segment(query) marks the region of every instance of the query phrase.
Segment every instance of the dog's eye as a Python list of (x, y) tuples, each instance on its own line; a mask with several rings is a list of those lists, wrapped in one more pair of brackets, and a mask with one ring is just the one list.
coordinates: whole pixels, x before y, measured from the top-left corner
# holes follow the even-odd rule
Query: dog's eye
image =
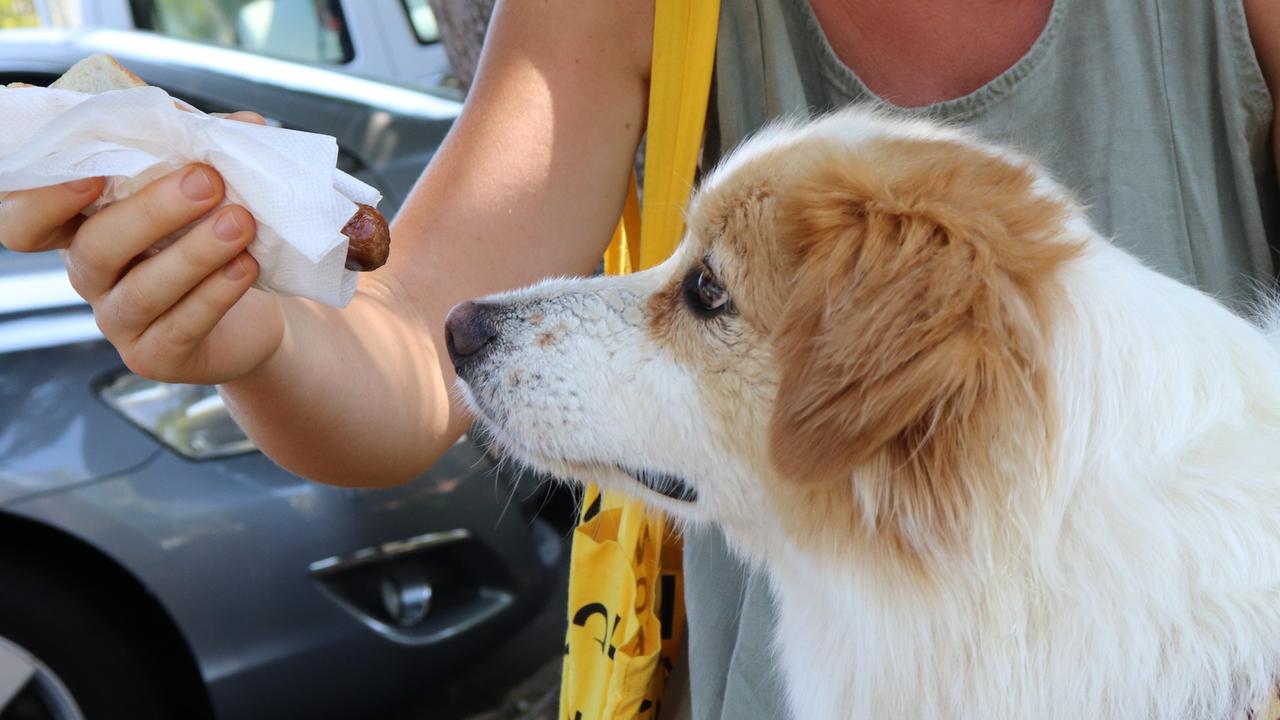
[(727, 292), (718, 279), (706, 267), (693, 267), (686, 276), (683, 284), (686, 303), (697, 314), (702, 317), (709, 318), (731, 309), (731, 303)]

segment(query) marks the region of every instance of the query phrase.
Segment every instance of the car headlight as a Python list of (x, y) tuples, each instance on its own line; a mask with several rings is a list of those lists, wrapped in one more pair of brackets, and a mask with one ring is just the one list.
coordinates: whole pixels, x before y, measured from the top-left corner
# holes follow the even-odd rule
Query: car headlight
[(256, 447), (235, 422), (214, 386), (161, 383), (143, 378), (131, 372), (125, 372), (110, 379), (99, 387), (99, 396), (111, 407), (127, 419), (184, 457), (197, 460), (220, 458), (253, 451)]

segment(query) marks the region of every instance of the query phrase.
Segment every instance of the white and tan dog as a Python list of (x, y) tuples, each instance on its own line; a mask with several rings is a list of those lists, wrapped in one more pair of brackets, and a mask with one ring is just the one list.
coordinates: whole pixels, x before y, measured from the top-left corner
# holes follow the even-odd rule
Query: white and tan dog
[(553, 281), (455, 308), (448, 322), (450, 349), (473, 411), (509, 452), (537, 469), (626, 491), (684, 523), (716, 523), (746, 561), (768, 572), (778, 602), (777, 657), (794, 718), (860, 718), (1217, 720), (1237, 717), (1268, 694), (1280, 672), (1280, 354), (1274, 339), (1203, 294), (1155, 273), (1098, 235), (1069, 196), (1032, 162), (961, 132), (851, 109), (805, 125), (778, 125), (745, 144), (709, 176), (690, 204), (687, 238), (675, 256), (658, 268), (627, 277)]

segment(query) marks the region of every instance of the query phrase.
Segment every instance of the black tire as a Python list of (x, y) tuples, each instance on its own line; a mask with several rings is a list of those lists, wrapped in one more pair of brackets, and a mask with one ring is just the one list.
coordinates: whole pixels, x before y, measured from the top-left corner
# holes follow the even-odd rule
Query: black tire
[(57, 569), (39, 569), (0, 556), (0, 637), (21, 647), (50, 669), (68, 689), (86, 720), (111, 720), (119, 717), (140, 720), (167, 720), (178, 716), (165, 696), (166, 681), (163, 671), (147, 653), (147, 638), (132, 637), (130, 615), (105, 588), (88, 585), (76, 586), (74, 579), (60, 575)]

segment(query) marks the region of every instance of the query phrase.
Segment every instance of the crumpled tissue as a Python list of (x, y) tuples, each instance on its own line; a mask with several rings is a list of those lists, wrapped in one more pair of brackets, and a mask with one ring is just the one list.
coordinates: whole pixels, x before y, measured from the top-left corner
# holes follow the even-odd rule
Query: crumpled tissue
[(90, 214), (139, 190), (153, 180), (194, 161), (210, 164), (222, 175), (226, 186), (225, 204), (243, 205), (257, 220), (257, 235), (248, 248), (261, 267), (257, 287), (277, 293), (300, 296), (338, 307), (346, 305), (354, 294), (357, 274), (344, 268), (348, 239), (339, 232), (356, 211), (356, 202), (375, 207), (382, 197), (374, 188), (336, 169), (338, 149), (335, 137), (227, 120), (205, 115), (154, 87), (140, 87), (94, 95), (44, 88), (0, 89), (0, 118), (4, 118), (0, 141), (0, 193), (33, 188), (97, 176), (108, 178), (103, 194), (89, 210)]

